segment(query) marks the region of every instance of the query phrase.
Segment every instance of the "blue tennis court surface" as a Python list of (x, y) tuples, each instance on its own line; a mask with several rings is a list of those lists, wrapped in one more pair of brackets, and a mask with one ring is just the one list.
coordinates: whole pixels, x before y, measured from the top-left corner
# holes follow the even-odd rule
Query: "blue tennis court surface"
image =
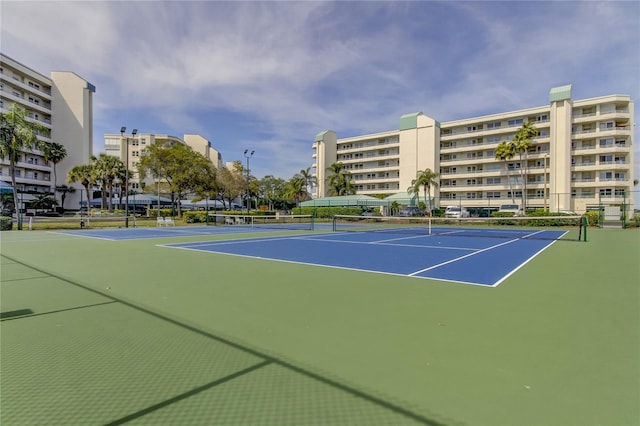
[[(368, 232), (344, 233), (331, 233), (190, 243), (168, 244), (163, 247), (193, 250), (330, 267), (450, 281), (461, 283), (495, 287), (546, 248), (555, 240), (522, 238), (449, 236), (445, 235), (405, 235)], [(555, 231), (559, 239), (563, 232)]]
[[(161, 227), (121, 228), (87, 229), (51, 231), (51, 232), (68, 235), (109, 240), (129, 240), (134, 239), (157, 238), (177, 237), (220, 234), (233, 234), (263, 232), (286, 231), (296, 229), (293, 227), (279, 227), (275, 226), (271, 227), (249, 226), (204, 226)], [(322, 229), (323, 225), (315, 225), (317, 228)], [(330, 225), (324, 225), (326, 228)]]

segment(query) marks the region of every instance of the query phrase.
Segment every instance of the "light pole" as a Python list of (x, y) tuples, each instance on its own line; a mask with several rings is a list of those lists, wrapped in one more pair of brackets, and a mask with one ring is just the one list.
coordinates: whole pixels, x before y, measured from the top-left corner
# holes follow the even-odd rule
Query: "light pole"
[[(129, 139), (127, 135), (126, 139), (125, 160), (125, 227), (128, 228), (129, 214), (128, 216), (129, 207), (128, 203), (129, 187)], [(124, 139), (124, 134), (126, 130), (126, 126), (122, 126), (120, 130), (122, 138)], [(137, 133), (137, 129), (132, 129), (132, 137), (134, 138)]]
[(547, 168), (548, 154), (545, 154), (544, 161), (544, 187), (543, 191), (544, 191), (543, 195), (544, 199), (544, 210), (546, 213), (547, 209)]
[(253, 150), (249, 153), (249, 149), (245, 149), (244, 151), (244, 155), (246, 159), (247, 164), (246, 171), (247, 176), (246, 177), (246, 188), (247, 210), (247, 215), (249, 215), (250, 201), (249, 197), (250, 193), (249, 182), (250, 177), (249, 162), (250, 158), (254, 155), (255, 151)]

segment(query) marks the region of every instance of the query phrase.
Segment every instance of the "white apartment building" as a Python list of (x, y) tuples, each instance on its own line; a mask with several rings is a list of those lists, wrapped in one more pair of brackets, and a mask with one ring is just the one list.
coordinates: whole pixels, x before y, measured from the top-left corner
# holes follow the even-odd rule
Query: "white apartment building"
[[(493, 207), (514, 202), (521, 205), (524, 190), (527, 208), (546, 208), (553, 212), (567, 210), (579, 212), (602, 205), (625, 205), (633, 209), (633, 129), (634, 105), (629, 95), (612, 95), (572, 101), (572, 86), (568, 85), (550, 89), (550, 105), (441, 123), (421, 113), (408, 114), (401, 117), (399, 130), (341, 139), (337, 139), (334, 131), (320, 132), (315, 138), (313, 159), (318, 185), (315, 197), (328, 196), (327, 169), (332, 163), (342, 162), (351, 173), (358, 194), (393, 194), (407, 191), (418, 170), (429, 168), (438, 173), (439, 186), (435, 190), (436, 205), (443, 206), (453, 204), (468, 207)], [(505, 161), (496, 159), (495, 150), (502, 141), (510, 141), (525, 121), (533, 122), (539, 133), (528, 152)]]
[[(54, 180), (52, 164), (45, 162), (42, 153), (37, 150), (24, 152), (16, 165), (16, 181), (23, 203), (23, 208), (29, 208), (29, 201), (42, 194), (55, 195), (55, 186), (65, 184), (68, 171), (75, 165), (88, 163), (93, 151), (93, 95), (96, 89), (92, 84), (72, 72), (53, 72), (47, 77), (19, 62), (5, 55), (0, 53), (0, 109), (7, 114), (14, 103), (26, 109), (30, 119), (43, 125), (50, 130), (50, 135), (38, 135), (39, 139), (45, 142), (56, 142), (66, 147), (67, 157), (56, 165), (56, 183)], [(82, 187), (78, 185), (75, 193), (67, 195), (64, 207), (68, 209), (78, 209)], [(10, 183), (9, 162), (7, 158), (0, 158), (0, 180)]]
[(139, 159), (143, 154), (144, 149), (150, 145), (159, 144), (165, 146), (177, 144), (187, 145), (197, 152), (201, 154), (206, 158), (217, 168), (223, 167), (224, 165), (221, 153), (212, 147), (211, 142), (199, 135), (195, 134), (185, 134), (182, 139), (178, 137), (165, 134), (141, 133), (137, 133), (135, 134), (104, 134), (105, 154), (119, 158), (126, 165), (130, 172), (129, 179), (129, 190), (135, 192), (143, 192), (147, 186), (152, 187), (156, 184), (152, 176), (147, 176), (142, 182), (138, 172)]

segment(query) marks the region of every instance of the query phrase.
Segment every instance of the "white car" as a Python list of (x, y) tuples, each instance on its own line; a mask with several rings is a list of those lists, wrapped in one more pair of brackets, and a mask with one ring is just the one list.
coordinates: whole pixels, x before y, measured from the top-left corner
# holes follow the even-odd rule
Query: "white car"
[(506, 205), (501, 205), (498, 211), (498, 212), (503, 213), (513, 213), (514, 216), (523, 216), (524, 214), (523, 210), (517, 205), (515, 204), (504, 204)]
[(447, 206), (445, 210), (445, 217), (450, 218), (466, 218), (470, 217), (470, 214), (466, 208), (459, 206)]

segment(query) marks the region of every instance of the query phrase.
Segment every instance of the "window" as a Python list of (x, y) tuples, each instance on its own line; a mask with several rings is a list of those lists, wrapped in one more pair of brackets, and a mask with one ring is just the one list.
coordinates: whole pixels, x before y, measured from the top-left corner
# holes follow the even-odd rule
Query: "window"
[(494, 177), (495, 178), (487, 178), (486, 180), (486, 184), (489, 185), (493, 185), (500, 184), (501, 182), (501, 178), (497, 177), (498, 178)]
[(497, 192), (493, 191), (495, 192), (487, 192), (486, 195), (487, 198), (492, 198), (497, 199), (495, 198), (500, 198), (501, 193), (499, 192)]
[(548, 115), (544, 114), (544, 115), (537, 116), (536, 120), (539, 122), (543, 122), (548, 121)]
[(614, 143), (614, 139), (612, 138), (607, 138), (603, 139), (600, 139), (599, 141), (599, 145), (601, 148), (608, 147), (612, 147)]
[(612, 192), (611, 188), (603, 188), (599, 190), (599, 192), (600, 196), (609, 197), (612, 195)]
[(615, 189), (615, 193), (614, 191), (616, 197), (624, 197), (625, 195), (625, 190), (623, 189)]
[(600, 181), (607, 181), (612, 179), (612, 172), (601, 172), (600, 175)]
[(501, 128), (501, 122), (495, 122), (493, 123), (488, 123), (487, 125), (487, 129)]
[(608, 122), (604, 123), (600, 123), (600, 127), (599, 127), (601, 131), (613, 129), (614, 127), (614, 122)]
[(522, 125), (523, 123), (523, 119), (513, 119), (508, 121), (508, 126), (515, 126)]
[(476, 185), (476, 179), (467, 179), (467, 185)]
[(471, 193), (466, 193), (466, 198), (469, 199), (473, 199), (477, 198), (477, 194), (474, 192), (469, 192)]

